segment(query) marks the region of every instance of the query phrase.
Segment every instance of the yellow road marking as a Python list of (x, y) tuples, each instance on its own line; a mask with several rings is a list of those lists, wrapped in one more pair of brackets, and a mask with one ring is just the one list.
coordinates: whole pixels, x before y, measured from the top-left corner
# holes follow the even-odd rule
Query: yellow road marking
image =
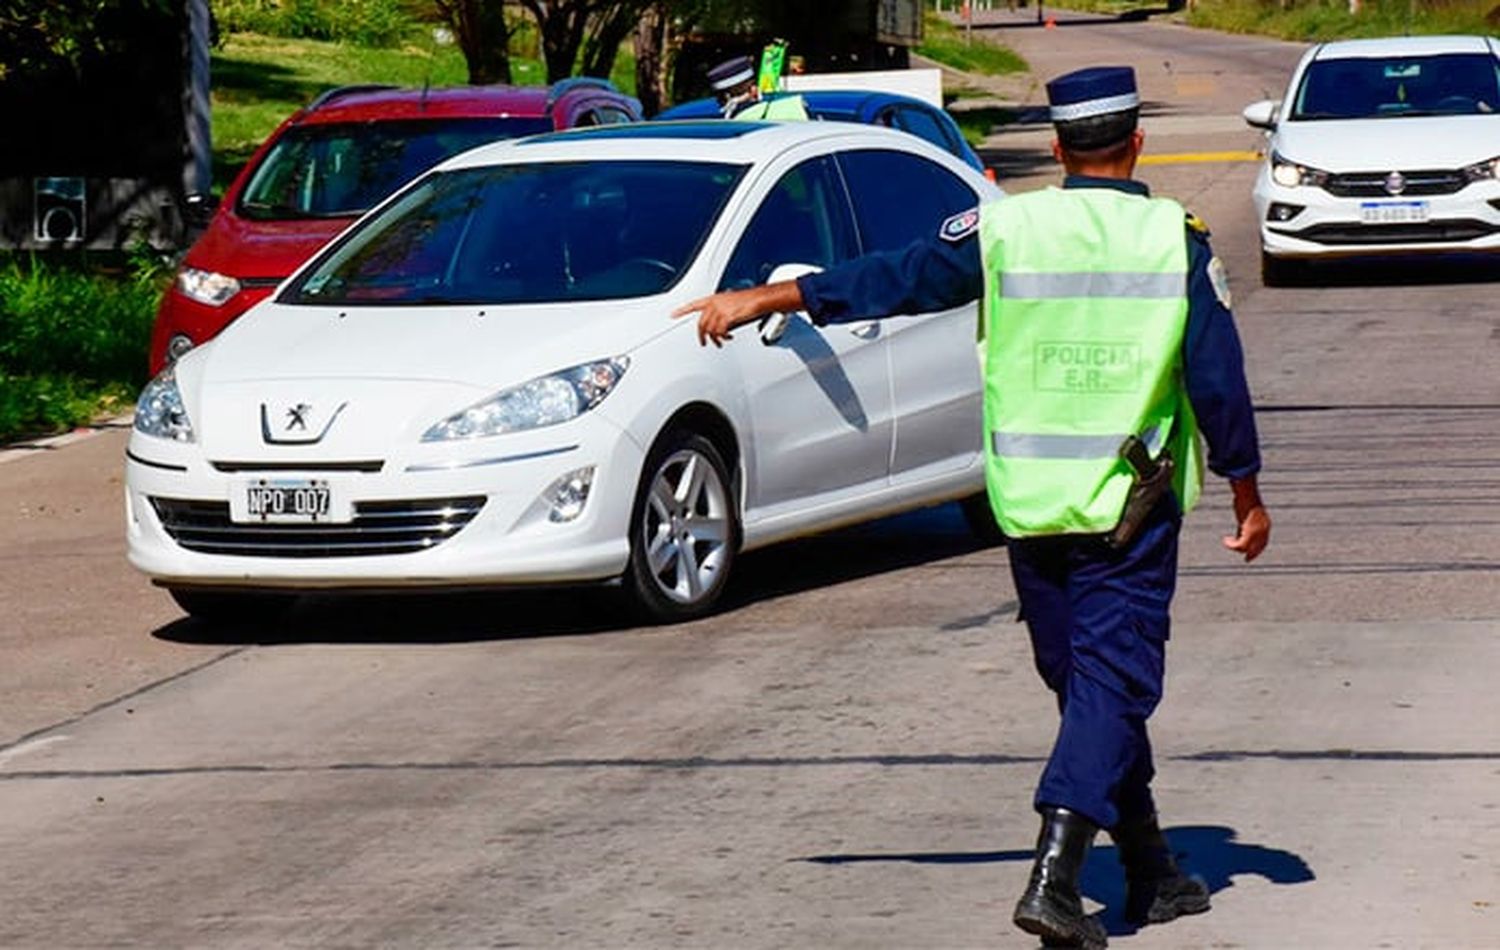
[(1138, 159), (1140, 165), (1157, 165), (1191, 163), (1235, 162), (1257, 162), (1263, 159), (1263, 153), (1252, 151), (1222, 151), (1220, 152), (1186, 153), (1153, 155), (1147, 154)]

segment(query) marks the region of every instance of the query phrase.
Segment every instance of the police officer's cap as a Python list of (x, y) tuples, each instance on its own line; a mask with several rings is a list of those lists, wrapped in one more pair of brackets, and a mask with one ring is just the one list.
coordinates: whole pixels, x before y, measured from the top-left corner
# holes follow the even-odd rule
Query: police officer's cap
[(1046, 84), (1051, 115), (1061, 145), (1071, 150), (1085, 151), (1109, 147), (1125, 139), (1136, 129), (1140, 105), (1134, 70), (1125, 66), (1088, 67), (1059, 77)]
[(755, 78), (754, 64), (748, 56), (739, 56), (719, 64), (708, 71), (707, 78), (712, 88), (717, 92), (727, 92)]

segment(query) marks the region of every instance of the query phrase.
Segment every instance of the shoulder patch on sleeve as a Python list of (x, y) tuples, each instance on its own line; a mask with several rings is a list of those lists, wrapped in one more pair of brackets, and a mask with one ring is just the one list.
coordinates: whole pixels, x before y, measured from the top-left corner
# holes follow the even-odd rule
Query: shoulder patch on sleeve
[(1186, 215), (1186, 223), (1190, 231), (1199, 236), (1206, 238), (1210, 236), (1210, 232), (1206, 222), (1195, 214), (1189, 211)]
[(939, 235), (943, 240), (954, 243), (961, 241), (975, 233), (978, 229), (980, 218), (979, 209), (976, 207), (952, 216), (945, 220), (940, 227)]
[(1232, 299), (1227, 270), (1222, 260), (1215, 255), (1209, 262), (1206, 269), (1209, 281), (1218, 300), (1227, 309), (1232, 309)]

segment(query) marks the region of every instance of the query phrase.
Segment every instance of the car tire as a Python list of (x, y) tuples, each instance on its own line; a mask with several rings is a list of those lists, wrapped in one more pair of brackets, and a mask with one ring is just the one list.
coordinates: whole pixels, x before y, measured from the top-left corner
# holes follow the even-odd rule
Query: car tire
[(706, 615), (715, 607), (727, 583), (741, 539), (733, 479), (719, 449), (706, 437), (686, 430), (670, 430), (659, 439), (647, 458), (635, 499), (630, 525), (630, 551), (628, 567), (621, 581), (639, 619), (652, 623), (681, 622)]
[(1004, 543), (1005, 537), (996, 521), (987, 492), (978, 492), (960, 500), (959, 505), (966, 524), (975, 539), (987, 546), (996, 546)]
[(220, 591), (174, 588), (168, 591), (178, 606), (195, 619), (219, 625), (243, 625), (275, 620), (288, 610), (295, 599), (294, 594), (270, 594), (254, 592)]
[(1261, 257), (1261, 273), (1263, 285), (1267, 287), (1286, 287), (1297, 286), (1305, 281), (1307, 264), (1300, 260), (1277, 258), (1262, 250)]

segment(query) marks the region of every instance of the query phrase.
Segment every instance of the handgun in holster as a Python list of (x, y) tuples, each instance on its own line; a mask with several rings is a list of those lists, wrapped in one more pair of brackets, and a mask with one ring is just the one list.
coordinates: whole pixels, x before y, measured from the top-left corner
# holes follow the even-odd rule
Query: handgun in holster
[(1126, 438), (1120, 447), (1119, 454), (1131, 468), (1133, 480), (1121, 517), (1115, 528), (1104, 537), (1111, 548), (1121, 549), (1127, 546), (1163, 495), (1172, 486), (1175, 464), (1169, 451), (1163, 450), (1159, 459), (1152, 459), (1146, 446), (1135, 434)]

